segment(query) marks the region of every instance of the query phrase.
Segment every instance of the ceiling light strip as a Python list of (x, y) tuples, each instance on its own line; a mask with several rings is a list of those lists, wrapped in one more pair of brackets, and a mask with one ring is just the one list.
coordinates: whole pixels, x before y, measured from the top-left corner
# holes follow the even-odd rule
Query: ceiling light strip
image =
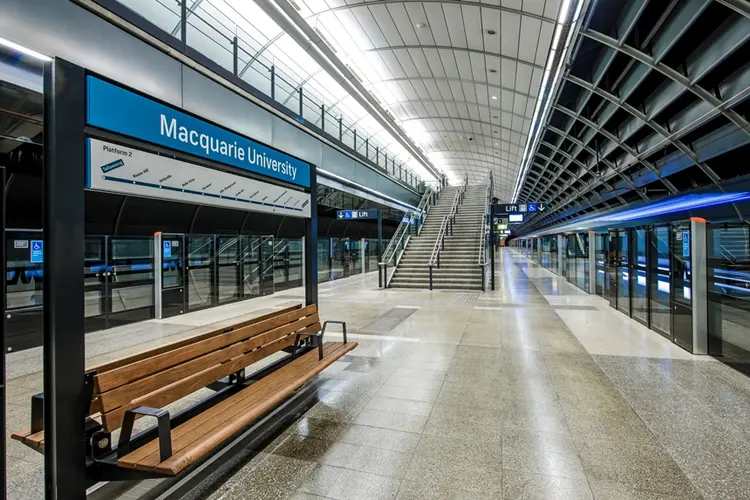
[[(562, 69), (572, 46), (571, 40), (574, 34), (578, 32), (577, 25), (580, 21), (580, 16), (585, 0), (564, 0), (561, 6), (553, 38), (537, 100), (518, 175), (513, 192), (512, 202), (516, 202), (521, 188), (528, 172), (535, 151), (542, 135), (541, 128), (548, 118), (552, 102), (560, 84)], [(568, 33), (564, 40), (562, 35), (571, 12), (575, 12), (570, 19)], [(554, 73), (548, 93), (546, 89), (550, 82), (549, 77)]]

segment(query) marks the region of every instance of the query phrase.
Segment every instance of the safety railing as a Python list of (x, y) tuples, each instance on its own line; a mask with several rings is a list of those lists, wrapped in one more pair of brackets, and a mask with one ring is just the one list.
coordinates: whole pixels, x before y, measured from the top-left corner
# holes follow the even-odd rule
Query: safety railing
[[(378, 264), (379, 282), (379, 288), (388, 288), (391, 280), (407, 246), (412, 234), (412, 220), (416, 218), (416, 233), (421, 232), (422, 223), (426, 214), (436, 199), (438, 193), (428, 188), (422, 197), (415, 213), (406, 213), (404, 217), (394, 233)], [(413, 219), (412, 215), (416, 215)]]
[(457, 210), (459, 204), (463, 202), (465, 192), (467, 183), (456, 190), (449, 214), (443, 217), (436, 241), (428, 264), (429, 274), (429, 289), (433, 290), (433, 268), (436, 264), (440, 269), (440, 252), (445, 248), (445, 236), (448, 234), (452, 235), (455, 221), (455, 217)]
[(266, 49), (276, 40), (268, 40), (260, 30), (225, 1), (188, 2), (182, 9), (184, 0), (141, 2), (117, 0), (173, 37), (176, 44), (197, 51), (219, 67), (263, 94), (296, 116), (299, 122), (312, 124), (334, 139), (351, 149), (388, 175), (418, 190), (424, 182), (407, 167), (403, 157), (398, 157), (377, 132), (367, 131), (360, 123), (361, 119), (342, 103), (347, 100), (326, 91), (321, 85), (315, 86), (310, 81), (315, 73), (299, 72), (306, 65), (280, 60)]

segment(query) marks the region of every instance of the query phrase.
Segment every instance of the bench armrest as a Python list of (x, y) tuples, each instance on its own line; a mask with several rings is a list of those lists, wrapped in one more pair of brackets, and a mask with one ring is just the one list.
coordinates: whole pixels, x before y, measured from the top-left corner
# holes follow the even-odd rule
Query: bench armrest
[(160, 461), (164, 461), (172, 456), (171, 429), (170, 415), (167, 410), (148, 407), (139, 407), (125, 411), (118, 442), (118, 457), (122, 457), (130, 452), (130, 441), (136, 414), (137, 415), (153, 417), (157, 419), (160, 456)]
[(344, 343), (347, 343), (347, 331), (346, 322), (334, 320), (324, 321), (321, 332), (316, 336), (316, 340), (319, 353), (319, 359), (323, 359), (323, 338), (327, 328), (328, 324), (338, 324), (342, 325), (343, 333)]

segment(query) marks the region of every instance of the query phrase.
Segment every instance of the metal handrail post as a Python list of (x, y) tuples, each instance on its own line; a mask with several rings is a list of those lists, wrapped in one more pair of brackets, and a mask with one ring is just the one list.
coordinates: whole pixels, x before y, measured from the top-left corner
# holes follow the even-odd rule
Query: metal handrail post
[(432, 290), (433, 288), (433, 280), (432, 265), (429, 265), (429, 290)]

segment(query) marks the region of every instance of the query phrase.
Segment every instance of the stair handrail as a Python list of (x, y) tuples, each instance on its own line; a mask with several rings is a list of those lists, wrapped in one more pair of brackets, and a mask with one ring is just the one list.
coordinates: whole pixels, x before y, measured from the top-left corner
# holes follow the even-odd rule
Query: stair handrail
[(429, 289), (433, 290), (433, 268), (436, 263), (440, 269), (440, 253), (444, 248), (444, 243), (445, 237), (448, 230), (452, 236), (456, 213), (459, 204), (463, 199), (463, 194), (465, 191), (465, 185), (456, 190), (449, 213), (443, 217), (441, 224), (430, 259), (428, 263), (429, 275)]
[[(437, 192), (428, 187), (423, 195), (417, 208), (417, 212), (407, 212), (391, 238), (386, 248), (383, 252), (378, 263), (379, 283), (379, 288), (387, 288), (409, 240), (411, 235), (412, 219), (412, 215), (417, 215), (417, 235), (421, 230), (422, 222), (427, 211), (434, 202), (437, 196)], [(388, 273), (388, 266), (392, 266), (392, 270), (390, 276)]]

